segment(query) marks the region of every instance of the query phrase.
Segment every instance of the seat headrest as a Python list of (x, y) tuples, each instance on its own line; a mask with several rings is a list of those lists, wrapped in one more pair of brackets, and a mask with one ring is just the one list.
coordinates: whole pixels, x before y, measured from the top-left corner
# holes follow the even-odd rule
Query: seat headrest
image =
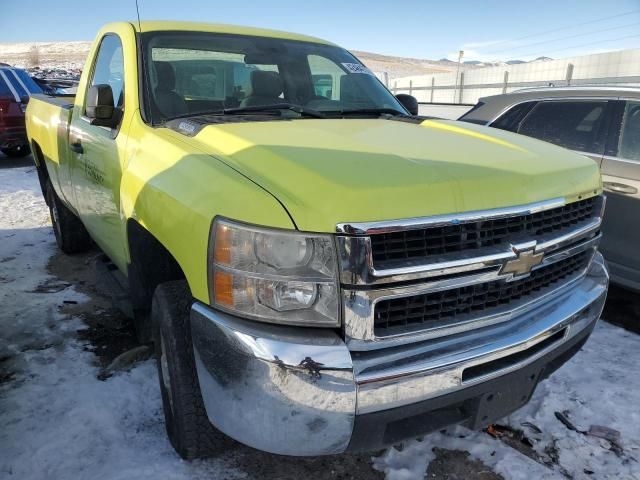
[(343, 75), (340, 79), (340, 87), (341, 101), (347, 103), (369, 103), (370, 100), (366, 92), (368, 87), (367, 82), (372, 82), (372, 76), (363, 74), (351, 74), (347, 75)]
[(250, 77), (252, 88), (252, 96), (279, 97), (283, 90), (283, 83), (279, 73), (270, 71), (253, 70)]
[(163, 92), (169, 92), (174, 90), (175, 86), (175, 74), (174, 70), (172, 66), (169, 62), (160, 61), (153, 62), (156, 73), (157, 80), (157, 84), (156, 91)]

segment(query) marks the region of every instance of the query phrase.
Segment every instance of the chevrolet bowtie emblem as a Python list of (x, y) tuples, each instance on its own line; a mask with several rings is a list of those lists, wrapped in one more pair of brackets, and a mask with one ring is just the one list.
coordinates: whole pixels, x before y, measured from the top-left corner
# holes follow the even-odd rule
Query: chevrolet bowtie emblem
[(500, 271), (500, 274), (511, 274), (515, 277), (524, 275), (530, 273), (531, 269), (541, 263), (544, 257), (544, 252), (539, 253), (535, 253), (535, 247), (525, 250), (520, 250), (513, 246), (512, 248), (517, 257), (504, 263)]

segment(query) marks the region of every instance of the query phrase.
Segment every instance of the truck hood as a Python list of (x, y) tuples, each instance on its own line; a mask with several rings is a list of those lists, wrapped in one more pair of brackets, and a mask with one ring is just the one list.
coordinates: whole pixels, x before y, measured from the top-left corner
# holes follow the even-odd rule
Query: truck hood
[(300, 230), (334, 233), (337, 223), (400, 219), (496, 208), (524, 204), (561, 197), (570, 201), (599, 193), (601, 188), (599, 169), (593, 161), (564, 149), (526, 137), (495, 129), (465, 123), (442, 120), (415, 122), (384, 119), (301, 119), (285, 121), (250, 122), (208, 125), (190, 139), (202, 149), (226, 163), (274, 195), (286, 208)]

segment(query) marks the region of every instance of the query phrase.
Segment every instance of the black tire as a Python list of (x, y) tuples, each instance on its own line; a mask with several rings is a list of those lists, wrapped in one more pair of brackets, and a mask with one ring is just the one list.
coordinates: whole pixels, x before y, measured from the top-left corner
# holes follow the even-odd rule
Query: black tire
[(7, 157), (17, 158), (27, 156), (30, 152), (29, 146), (24, 145), (9, 147), (0, 149)]
[(171, 443), (179, 455), (187, 460), (212, 456), (225, 450), (231, 442), (209, 422), (203, 402), (195, 365), (195, 361), (191, 339), (189, 315), (193, 300), (186, 281), (174, 281), (160, 284), (154, 292), (151, 315), (155, 339), (154, 344), (167, 433)]
[(88, 250), (91, 245), (91, 239), (86, 229), (80, 220), (64, 205), (55, 192), (50, 181), (47, 181), (46, 188), (46, 199), (49, 207), (52, 224), (57, 244), (60, 249), (65, 253), (70, 254), (82, 252)]

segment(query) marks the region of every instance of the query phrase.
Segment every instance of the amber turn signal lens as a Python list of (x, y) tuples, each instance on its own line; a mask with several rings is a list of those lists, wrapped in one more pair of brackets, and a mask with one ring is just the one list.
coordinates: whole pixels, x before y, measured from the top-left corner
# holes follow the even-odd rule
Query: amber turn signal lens
[(229, 273), (220, 271), (216, 271), (214, 274), (214, 283), (213, 287), (215, 294), (215, 300), (218, 304), (232, 307), (234, 303), (233, 294), (233, 276)]
[(214, 261), (218, 264), (229, 265), (231, 262), (232, 236), (233, 234), (231, 229), (227, 226), (223, 224), (217, 224), (215, 235), (215, 240)]

